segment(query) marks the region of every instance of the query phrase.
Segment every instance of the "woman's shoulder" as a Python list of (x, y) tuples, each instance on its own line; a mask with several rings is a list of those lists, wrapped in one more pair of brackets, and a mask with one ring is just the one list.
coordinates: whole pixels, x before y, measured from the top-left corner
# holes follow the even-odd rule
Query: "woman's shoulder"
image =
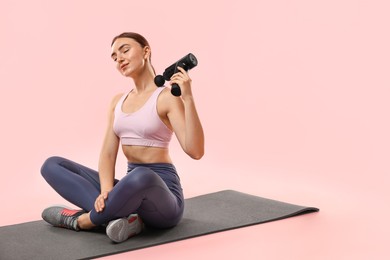
[(164, 88), (161, 92), (160, 96), (163, 102), (170, 102), (168, 103), (174, 102), (179, 100), (181, 100), (171, 94), (171, 88), (169, 87), (164, 87)]
[(111, 98), (110, 109), (114, 109), (117, 104), (119, 101), (126, 93), (116, 93), (118, 94), (114, 95), (112, 99)]
[(112, 101), (120, 101), (118, 100), (126, 94), (128, 93), (120, 92), (122, 93), (118, 93), (113, 96)]
[(179, 98), (175, 96), (172, 95), (170, 87), (164, 87), (164, 88), (161, 92), (158, 99), (159, 105), (162, 111), (167, 112), (168, 112), (176, 107), (181, 102), (181, 98)]

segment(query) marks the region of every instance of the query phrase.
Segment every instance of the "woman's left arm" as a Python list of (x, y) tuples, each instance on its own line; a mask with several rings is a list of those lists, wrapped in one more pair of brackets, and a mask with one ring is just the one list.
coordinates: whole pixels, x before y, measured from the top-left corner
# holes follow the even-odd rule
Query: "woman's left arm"
[(204, 133), (196, 108), (191, 88), (191, 79), (185, 70), (179, 67), (177, 68), (181, 71), (172, 76), (170, 83), (175, 83), (179, 85), (182, 93), (181, 97), (176, 97), (170, 94), (169, 103), (169, 110), (167, 114), (168, 118), (177, 137), (184, 151), (193, 159), (200, 159), (204, 154)]

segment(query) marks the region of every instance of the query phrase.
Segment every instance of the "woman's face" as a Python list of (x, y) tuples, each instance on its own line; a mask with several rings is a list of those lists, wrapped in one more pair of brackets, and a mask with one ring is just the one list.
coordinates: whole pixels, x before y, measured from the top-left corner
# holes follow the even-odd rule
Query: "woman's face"
[(117, 68), (121, 74), (127, 77), (133, 77), (137, 75), (141, 71), (144, 69), (148, 58), (149, 58), (149, 54), (150, 48), (147, 46), (142, 48), (140, 44), (134, 40), (130, 38), (118, 38), (112, 46), (112, 54), (111, 56), (115, 63)]

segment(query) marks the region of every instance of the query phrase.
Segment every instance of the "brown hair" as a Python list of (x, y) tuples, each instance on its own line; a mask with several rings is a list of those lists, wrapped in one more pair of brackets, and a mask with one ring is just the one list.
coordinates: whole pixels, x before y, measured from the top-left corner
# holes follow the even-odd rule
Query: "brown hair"
[[(113, 45), (115, 41), (119, 38), (130, 38), (134, 40), (140, 44), (143, 49), (146, 46), (150, 47), (150, 45), (144, 36), (134, 32), (124, 32), (114, 37), (112, 41), (111, 46)], [(149, 56), (149, 61), (155, 74), (156, 74), (155, 70), (152, 64), (151, 63), (151, 52)]]

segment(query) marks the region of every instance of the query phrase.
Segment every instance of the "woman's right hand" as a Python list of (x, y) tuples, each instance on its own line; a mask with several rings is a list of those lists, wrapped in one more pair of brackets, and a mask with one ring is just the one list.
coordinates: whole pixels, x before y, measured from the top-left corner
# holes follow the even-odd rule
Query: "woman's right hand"
[(98, 211), (98, 213), (103, 211), (105, 207), (105, 200), (107, 200), (109, 191), (105, 191), (103, 192), (96, 198), (94, 206), (96, 211), (97, 213)]

